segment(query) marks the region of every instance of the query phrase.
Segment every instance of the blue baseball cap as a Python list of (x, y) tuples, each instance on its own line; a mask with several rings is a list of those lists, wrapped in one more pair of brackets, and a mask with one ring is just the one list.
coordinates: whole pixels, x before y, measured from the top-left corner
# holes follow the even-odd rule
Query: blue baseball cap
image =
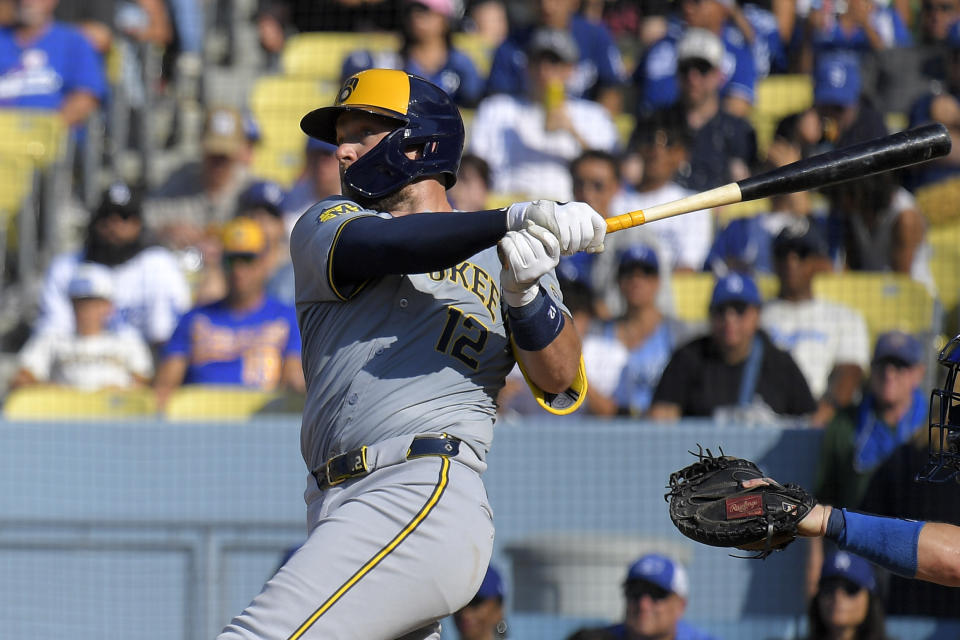
[(498, 571), (491, 565), (488, 569), (474, 599), (483, 599), (483, 600), (495, 598), (502, 600), (504, 597), (504, 588), (502, 579)]
[(900, 331), (889, 331), (877, 337), (873, 357), (873, 362), (878, 362), (884, 360), (898, 360), (909, 365), (915, 365), (923, 359), (923, 345), (917, 338), (910, 334)]
[(627, 573), (625, 585), (635, 581), (646, 581), (678, 595), (683, 598), (687, 597), (689, 590), (689, 582), (687, 573), (683, 566), (667, 556), (655, 553), (651, 553), (641, 557), (630, 566)]
[(851, 106), (856, 104), (859, 100), (861, 88), (861, 79), (859, 67), (856, 58), (849, 54), (832, 53), (819, 56), (816, 62), (814, 74), (814, 103), (818, 105), (830, 105)]
[(651, 247), (641, 244), (634, 244), (618, 252), (618, 275), (622, 275), (626, 271), (636, 266), (644, 266), (659, 270), (659, 264), (657, 254)]
[(820, 580), (821, 584), (826, 578), (837, 577), (845, 578), (872, 592), (876, 589), (876, 582), (874, 572), (870, 563), (859, 556), (843, 551), (838, 551), (824, 559)]
[(755, 283), (751, 277), (745, 274), (737, 273), (731, 273), (716, 280), (712, 294), (710, 304), (711, 309), (730, 302), (743, 302), (758, 307), (762, 305), (762, 299)]
[(558, 264), (555, 269), (558, 280), (563, 284), (565, 282), (574, 282), (579, 283), (589, 288), (591, 285), (591, 271), (593, 263), (594, 254), (589, 254), (585, 252), (579, 252), (570, 256), (561, 256)]
[(284, 190), (278, 183), (266, 180), (252, 182), (238, 197), (238, 211), (242, 212), (262, 208), (277, 216), (282, 214), (281, 204), (285, 196)]
[(337, 150), (337, 146), (328, 142), (309, 136), (307, 137), (306, 150), (308, 152), (320, 152), (332, 154)]

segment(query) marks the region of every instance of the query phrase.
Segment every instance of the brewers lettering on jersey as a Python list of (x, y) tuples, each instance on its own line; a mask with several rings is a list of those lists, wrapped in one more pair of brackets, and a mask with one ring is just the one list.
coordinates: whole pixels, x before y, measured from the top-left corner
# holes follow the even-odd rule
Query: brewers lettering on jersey
[(452, 212), (445, 192), (455, 181), (464, 138), (460, 114), (443, 90), (421, 78), (396, 70), (370, 69), (350, 77), (333, 106), (311, 111), (300, 123), (306, 134), (336, 145), (344, 196), (325, 199), (304, 213), (292, 231), (291, 246), (307, 393), (300, 444), (308, 472), (306, 493), (308, 537), (245, 610), (223, 631), (222, 640), (305, 638), (381, 640), (439, 638), (440, 619), (467, 604), (475, 595), (489, 564), (494, 534), (491, 509), (480, 477), (493, 439), (497, 396), (510, 369), (518, 362), (538, 402), (547, 410), (561, 415), (577, 409), (586, 391), (578, 334), (562, 302), (554, 270), (561, 254), (602, 250), (606, 222), (585, 203), (528, 202), (493, 211)]

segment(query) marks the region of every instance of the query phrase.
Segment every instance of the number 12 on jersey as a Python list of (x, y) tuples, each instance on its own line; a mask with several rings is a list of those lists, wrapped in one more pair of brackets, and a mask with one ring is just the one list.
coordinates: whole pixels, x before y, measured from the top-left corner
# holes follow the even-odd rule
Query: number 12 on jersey
[(450, 305), (447, 309), (447, 320), (436, 345), (436, 350), (449, 355), (459, 360), (475, 371), (479, 364), (476, 358), (482, 351), (486, 344), (488, 336), (488, 329), (474, 317), (463, 313), (460, 309)]

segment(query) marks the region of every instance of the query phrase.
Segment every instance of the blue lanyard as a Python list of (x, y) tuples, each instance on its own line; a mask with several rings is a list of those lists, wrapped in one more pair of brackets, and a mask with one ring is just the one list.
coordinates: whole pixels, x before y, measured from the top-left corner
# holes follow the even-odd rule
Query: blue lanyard
[(738, 396), (738, 405), (741, 407), (749, 406), (752, 402), (754, 396), (761, 363), (763, 358), (764, 348), (763, 342), (760, 336), (756, 335), (753, 340), (750, 353), (746, 361), (744, 369)]

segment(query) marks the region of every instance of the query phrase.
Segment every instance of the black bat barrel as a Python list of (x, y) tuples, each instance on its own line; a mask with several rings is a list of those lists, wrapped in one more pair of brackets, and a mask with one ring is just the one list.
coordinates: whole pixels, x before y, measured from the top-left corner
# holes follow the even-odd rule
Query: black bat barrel
[(932, 123), (911, 129), (807, 158), (737, 182), (743, 201), (751, 200), (781, 194), (818, 188), (924, 162), (947, 155), (951, 149), (951, 138), (947, 129), (942, 123)]

